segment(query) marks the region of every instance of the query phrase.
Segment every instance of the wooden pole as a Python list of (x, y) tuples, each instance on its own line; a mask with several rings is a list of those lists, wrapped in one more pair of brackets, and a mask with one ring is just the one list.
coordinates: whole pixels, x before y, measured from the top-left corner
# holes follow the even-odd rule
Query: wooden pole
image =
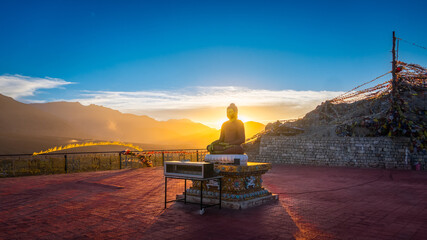
[(392, 55), (392, 97), (394, 101), (395, 95), (396, 97), (397, 88), (397, 84), (396, 67), (396, 51), (395, 53), (396, 42), (395, 31), (393, 31), (393, 38)]
[(123, 153), (119, 152), (119, 169), (122, 169), (122, 154)]
[(164, 151), (162, 151), (162, 166), (164, 166), (165, 158)]
[(65, 173), (68, 173), (68, 161), (66, 153), (64, 156), (64, 167)]

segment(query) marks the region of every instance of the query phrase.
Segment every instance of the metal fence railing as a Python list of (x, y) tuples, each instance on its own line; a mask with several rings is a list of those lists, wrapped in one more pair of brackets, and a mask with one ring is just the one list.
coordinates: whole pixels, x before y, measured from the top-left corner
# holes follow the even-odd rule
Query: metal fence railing
[(182, 150), (147, 150), (139, 152), (128, 152), (124, 151), (106, 152), (80, 152), (58, 153), (52, 153), (36, 155), (30, 154), (18, 154), (0, 155), (0, 177), (7, 177), (51, 174), (83, 172), (105, 170), (124, 169), (129, 168), (156, 167), (163, 166), (165, 161), (175, 161), (187, 159), (193, 162), (202, 161), (207, 153), (207, 150), (197, 149), (186, 149)]

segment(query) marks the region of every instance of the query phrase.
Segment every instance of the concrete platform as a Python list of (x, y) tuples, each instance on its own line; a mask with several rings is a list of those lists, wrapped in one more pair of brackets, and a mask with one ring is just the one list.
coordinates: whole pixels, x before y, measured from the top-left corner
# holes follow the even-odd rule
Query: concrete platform
[[(164, 187), (163, 168), (110, 171), (11, 178), (0, 178), (0, 239), (256, 239), (398, 239), (425, 240), (427, 235), (427, 172), (347, 168), (317, 167), (297, 167), (282, 165), (274, 165), (272, 169), (263, 176), (265, 188), (280, 195), (280, 199), (272, 203), (243, 210), (209, 208), (203, 216), (199, 214), (199, 206), (171, 203), (164, 209)], [(184, 191), (184, 181), (168, 181), (168, 198), (172, 200)]]
[[(273, 202), (278, 200), (279, 196), (276, 194), (272, 194), (272, 195), (260, 197), (254, 199), (242, 201), (232, 201), (222, 200), (221, 203), (221, 207), (223, 208), (227, 208), (231, 209), (240, 210), (246, 209), (259, 206), (266, 204), (273, 203)], [(218, 204), (220, 200), (212, 198), (207, 198), (203, 197), (203, 203), (206, 204)], [(187, 195), (187, 201), (195, 203), (200, 203), (200, 197), (190, 196)], [(178, 194), (177, 199), (183, 199), (185, 195), (179, 195)]]

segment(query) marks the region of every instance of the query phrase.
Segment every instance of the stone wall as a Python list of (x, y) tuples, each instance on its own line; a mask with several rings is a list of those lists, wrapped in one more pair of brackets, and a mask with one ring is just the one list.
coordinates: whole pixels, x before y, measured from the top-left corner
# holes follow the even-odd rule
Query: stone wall
[(248, 154), (251, 161), (277, 163), (304, 165), (333, 166), (347, 166), (360, 167), (383, 168), (411, 169), (411, 162), (418, 160), (422, 165), (424, 169), (427, 159), (425, 154), (420, 154), (416, 156), (409, 153), (409, 139), (405, 138), (369, 137), (358, 137), (315, 138), (280, 136), (263, 136), (260, 142), (258, 151), (252, 151)]

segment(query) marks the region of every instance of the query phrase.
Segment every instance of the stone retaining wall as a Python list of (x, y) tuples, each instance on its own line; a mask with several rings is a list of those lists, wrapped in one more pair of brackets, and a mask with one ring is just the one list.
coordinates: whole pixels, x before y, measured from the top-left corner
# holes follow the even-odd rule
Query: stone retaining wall
[(409, 153), (409, 139), (405, 138), (369, 137), (358, 137), (317, 138), (278, 136), (263, 136), (260, 143), (258, 152), (254, 151), (248, 154), (251, 161), (303, 165), (334, 166), (342, 166), (386, 168), (411, 169), (411, 163), (418, 161), (421, 163), (421, 168), (425, 170), (425, 164), (427, 160), (426, 154), (422, 154), (414, 155)]

